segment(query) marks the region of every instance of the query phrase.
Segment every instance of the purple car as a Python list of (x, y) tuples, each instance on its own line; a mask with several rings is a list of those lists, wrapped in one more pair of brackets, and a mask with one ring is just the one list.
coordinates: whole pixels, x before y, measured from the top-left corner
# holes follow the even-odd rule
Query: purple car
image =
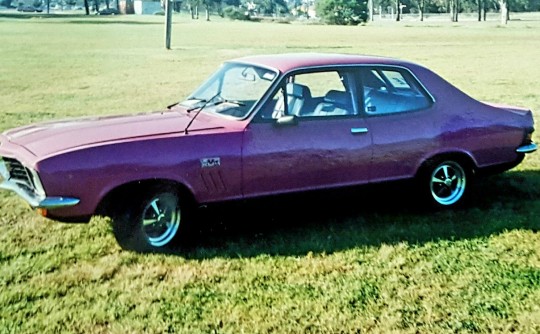
[(431, 71), (414, 63), (393, 59), (366, 56), (310, 53), (246, 57), (226, 62), (188, 98), (159, 112), (131, 115), (64, 120), (32, 125), (7, 131), (0, 135), (0, 187), (14, 191), (44, 216), (61, 221), (87, 221), (92, 215), (101, 214), (111, 217), (116, 239), (123, 248), (141, 251), (161, 250), (180, 239), (193, 220), (194, 208), (209, 203), (287, 193), (408, 179), (415, 180), (428, 205), (444, 208), (459, 205), (467, 195), (473, 176), (483, 173), (503, 172), (519, 164), (527, 153), (535, 152), (537, 146), (532, 142), (533, 120), (531, 110), (479, 102), (465, 94)]

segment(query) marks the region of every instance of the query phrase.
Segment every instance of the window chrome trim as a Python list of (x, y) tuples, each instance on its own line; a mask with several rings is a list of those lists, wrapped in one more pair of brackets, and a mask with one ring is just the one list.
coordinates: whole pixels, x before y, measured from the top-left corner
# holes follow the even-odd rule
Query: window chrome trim
[[(436, 99), (422, 82), (411, 69), (403, 65), (377, 63), (365, 64), (351, 63), (349, 64), (329, 64), (313, 66), (305, 66), (296, 68), (285, 72), (281, 72), (274, 68), (258, 65), (259, 67), (276, 71), (278, 74), (273, 83), (268, 90), (253, 107), (243, 120), (250, 119), (250, 122), (263, 123), (267, 123), (272, 122), (272, 119), (264, 119), (258, 116), (262, 106), (263, 106), (276, 94), (282, 83), (283, 79), (292, 75), (314, 72), (337, 70), (341, 68), (351, 69), (380, 68), (388, 68), (406, 71), (414, 79), (416, 84), (418, 84), (427, 99), (431, 102), (429, 107), (406, 112), (416, 112), (428, 109), (436, 103)], [(368, 114), (359, 110), (359, 112), (353, 116), (359, 116), (378, 117), (384, 115), (388, 115), (400, 113), (373, 114)], [(243, 64), (251, 64), (248, 62), (239, 62)], [(359, 99), (359, 93), (357, 90), (356, 95)], [(362, 106), (358, 105), (356, 106), (359, 108)], [(309, 117), (303, 117), (306, 119)]]

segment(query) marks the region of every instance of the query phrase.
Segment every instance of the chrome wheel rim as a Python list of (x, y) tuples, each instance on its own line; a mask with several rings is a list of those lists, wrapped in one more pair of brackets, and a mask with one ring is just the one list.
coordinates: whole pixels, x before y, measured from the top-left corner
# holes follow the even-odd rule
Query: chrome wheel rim
[(142, 228), (148, 242), (152, 247), (162, 247), (169, 243), (176, 235), (180, 226), (181, 218), (181, 214), (178, 202), (178, 198), (173, 194), (165, 193), (156, 196), (149, 201), (143, 210), (142, 219)]
[(442, 205), (450, 205), (454, 204), (460, 200), (465, 192), (466, 182), (466, 174), (463, 168), (457, 163), (452, 161), (448, 161), (442, 163), (435, 168), (431, 174), (430, 185), (431, 195), (436, 202)]

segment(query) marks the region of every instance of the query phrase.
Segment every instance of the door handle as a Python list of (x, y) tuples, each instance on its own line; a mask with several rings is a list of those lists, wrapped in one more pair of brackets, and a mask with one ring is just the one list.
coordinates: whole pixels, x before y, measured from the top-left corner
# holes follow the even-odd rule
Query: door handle
[(368, 129), (366, 128), (351, 128), (351, 133), (354, 134), (363, 134), (368, 133)]

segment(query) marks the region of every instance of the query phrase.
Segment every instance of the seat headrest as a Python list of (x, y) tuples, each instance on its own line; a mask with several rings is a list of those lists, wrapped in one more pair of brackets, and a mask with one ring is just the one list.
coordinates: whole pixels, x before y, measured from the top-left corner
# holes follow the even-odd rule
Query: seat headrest
[(339, 91), (335, 90), (331, 90), (325, 95), (324, 100), (325, 102), (332, 103), (344, 104), (348, 104), (349, 98), (347, 92)]
[(286, 90), (287, 91), (287, 95), (292, 96), (299, 98), (301, 98), (306, 97), (306, 96), (309, 91), (308, 87), (305, 86), (300, 84), (291, 83), (287, 83)]

